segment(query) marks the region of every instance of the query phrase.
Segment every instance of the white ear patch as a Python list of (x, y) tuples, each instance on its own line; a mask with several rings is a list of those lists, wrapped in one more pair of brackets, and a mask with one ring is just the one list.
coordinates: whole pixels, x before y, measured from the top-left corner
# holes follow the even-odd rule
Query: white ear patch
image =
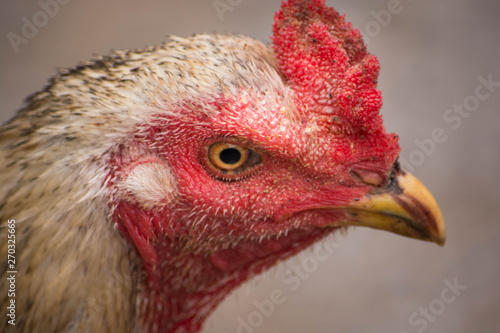
[(142, 206), (149, 208), (154, 206), (167, 204), (173, 200), (178, 195), (177, 187), (177, 183), (174, 176), (166, 163), (157, 159), (148, 159), (136, 162), (127, 170), (121, 175), (120, 180), (116, 185), (120, 192), (130, 200), (137, 203)]

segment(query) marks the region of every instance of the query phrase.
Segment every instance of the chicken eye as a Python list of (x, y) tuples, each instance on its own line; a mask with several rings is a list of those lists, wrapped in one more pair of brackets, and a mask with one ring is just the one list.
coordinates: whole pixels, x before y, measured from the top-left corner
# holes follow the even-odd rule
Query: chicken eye
[(209, 158), (211, 163), (216, 167), (220, 169), (228, 171), (236, 169), (240, 167), (248, 160), (249, 155), (249, 149), (239, 146), (231, 144), (225, 143), (216, 143), (211, 145), (209, 149)]
[(250, 174), (261, 161), (260, 155), (251, 149), (239, 145), (222, 142), (211, 144), (208, 149), (208, 155), (209, 169), (215, 177), (224, 180), (234, 180), (242, 178)]

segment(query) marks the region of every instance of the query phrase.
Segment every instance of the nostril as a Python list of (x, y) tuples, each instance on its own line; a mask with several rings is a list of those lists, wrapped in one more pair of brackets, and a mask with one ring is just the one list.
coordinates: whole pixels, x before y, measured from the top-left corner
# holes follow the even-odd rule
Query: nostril
[(359, 177), (363, 183), (365, 183), (369, 185), (377, 186), (381, 186), (382, 185), (384, 181), (384, 177), (378, 173), (376, 172), (365, 170), (356, 169), (351, 171), (353, 173)]

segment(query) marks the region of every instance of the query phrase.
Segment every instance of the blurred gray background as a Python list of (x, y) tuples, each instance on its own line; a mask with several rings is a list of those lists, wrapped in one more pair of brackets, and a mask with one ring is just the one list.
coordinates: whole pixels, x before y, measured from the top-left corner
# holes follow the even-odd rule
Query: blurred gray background
[[(290, 333), (313, 332), (497, 332), (500, 313), (500, 155), (500, 84), (480, 88), (482, 79), (500, 82), (500, 2), (495, 0), (400, 1), (394, 0), (338, 0), (326, 2), (342, 13), (369, 38), (369, 51), (378, 56), (382, 67), (379, 86), (384, 96), (383, 113), (387, 129), (401, 136), (402, 157), (416, 176), (429, 187), (440, 204), (447, 222), (448, 240), (445, 247), (366, 229), (356, 229), (334, 239), (339, 246), (325, 261), (309, 267), (310, 272), (295, 291), (283, 281), (280, 268), (239, 289), (219, 307), (205, 327), (205, 332), (285, 332)], [(71, 67), (95, 54), (106, 54), (111, 49), (139, 48), (161, 42), (167, 34), (187, 36), (197, 33), (227, 32), (244, 34), (269, 42), (273, 14), (279, 8), (280, 0), (150, 0), (142, 1), (62, 0), (57, 12), (45, 22), (40, 1), (0, 1), (0, 121), (4, 122), (18, 110), (26, 96), (43, 88), (57, 67)], [(282, 291), (287, 301), (274, 307), (270, 313), (263, 313), (255, 304), (267, 301), (275, 288)], [(37, 31), (28, 31), (25, 42), (14, 47), (9, 37), (13, 33), (24, 38), (22, 30), (26, 20), (41, 26)], [(431, 143), (433, 132), (436, 128), (445, 133), (447, 139)], [(307, 254), (286, 264), (288, 268), (305, 265)], [(445, 281), (463, 286), (453, 294)], [(217, 3), (227, 4), (226, 12), (219, 12), (214, 8)]]

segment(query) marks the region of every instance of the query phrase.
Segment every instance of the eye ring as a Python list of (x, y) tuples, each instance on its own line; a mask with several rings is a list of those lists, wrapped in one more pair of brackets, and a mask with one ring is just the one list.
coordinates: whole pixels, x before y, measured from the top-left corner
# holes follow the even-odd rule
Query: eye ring
[(244, 178), (253, 173), (262, 161), (261, 156), (253, 150), (244, 146), (226, 142), (216, 142), (209, 146), (206, 152), (207, 168), (210, 173), (216, 178), (221, 180), (230, 181)]

